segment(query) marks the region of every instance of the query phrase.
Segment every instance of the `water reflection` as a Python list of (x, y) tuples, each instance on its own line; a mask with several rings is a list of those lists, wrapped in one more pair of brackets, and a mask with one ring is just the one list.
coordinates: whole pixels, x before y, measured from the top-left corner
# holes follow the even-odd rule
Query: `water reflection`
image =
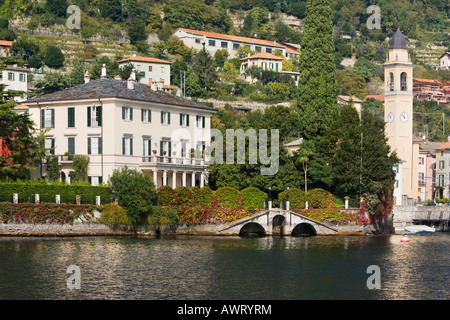
[[(448, 299), (449, 253), (450, 236), (446, 233), (422, 237), (411, 237), (409, 243), (400, 242), (401, 236), (379, 237), (362, 236), (346, 237), (331, 237), (323, 236), (303, 238), (286, 237), (282, 238), (270, 237), (247, 239), (236, 237), (210, 237), (178, 236), (155, 238), (116, 238), (112, 237), (76, 238), (0, 238), (0, 299), (240, 299)], [(81, 290), (69, 290), (66, 285), (67, 276), (66, 270), (69, 265), (78, 265), (81, 270)], [(368, 275), (366, 271), (369, 265), (378, 265), (381, 271), (381, 290), (369, 290), (366, 285)]]

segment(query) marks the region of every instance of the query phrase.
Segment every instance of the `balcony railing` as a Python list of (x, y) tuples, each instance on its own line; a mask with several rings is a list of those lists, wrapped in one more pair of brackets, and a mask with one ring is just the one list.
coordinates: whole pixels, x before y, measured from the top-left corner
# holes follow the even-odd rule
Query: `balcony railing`
[(201, 158), (188, 158), (178, 157), (160, 156), (155, 155), (151, 156), (146, 156), (142, 157), (142, 163), (165, 164), (187, 165), (201, 165), (201, 166), (205, 165), (205, 159)]

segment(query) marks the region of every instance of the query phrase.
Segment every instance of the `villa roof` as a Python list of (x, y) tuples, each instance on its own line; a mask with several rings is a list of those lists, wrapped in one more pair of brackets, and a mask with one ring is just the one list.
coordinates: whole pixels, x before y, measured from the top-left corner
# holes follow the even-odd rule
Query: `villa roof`
[(258, 53), (241, 59), (242, 61), (252, 59), (262, 59), (279, 60), (283, 60), (283, 58), (266, 52), (260, 52)]
[(215, 109), (162, 91), (153, 91), (148, 85), (136, 82), (134, 84), (134, 89), (128, 89), (126, 81), (105, 78), (95, 80), (76, 86), (64, 89), (56, 92), (33, 98), (22, 103), (26, 105), (36, 103), (40, 103), (66, 101), (81, 100), (89, 100), (101, 98), (119, 98), (137, 101), (151, 102), (205, 110), (210, 111), (215, 111)]
[(12, 46), (13, 42), (14, 41), (0, 40), (0, 46)]
[(425, 140), (426, 141), (422, 141), (419, 146), (420, 150), (421, 151), (426, 152), (432, 155), (433, 156), (435, 156), (437, 148), (442, 145), (442, 142), (433, 142)]
[(443, 144), (441, 143), (437, 148), (436, 146), (436, 150), (442, 150), (450, 148), (450, 141), (448, 142), (447, 142)]
[(213, 38), (228, 40), (240, 42), (267, 45), (275, 46), (284, 48), (285, 46), (274, 41), (266, 40), (255, 38), (236, 36), (217, 33), (204, 31), (195, 30), (184, 28), (179, 28), (182, 30), (186, 32)]
[(142, 62), (157, 63), (168, 64), (172, 64), (172, 62), (166, 60), (150, 57), (135, 56), (125, 59), (119, 60), (118, 63), (121, 63), (129, 61)]

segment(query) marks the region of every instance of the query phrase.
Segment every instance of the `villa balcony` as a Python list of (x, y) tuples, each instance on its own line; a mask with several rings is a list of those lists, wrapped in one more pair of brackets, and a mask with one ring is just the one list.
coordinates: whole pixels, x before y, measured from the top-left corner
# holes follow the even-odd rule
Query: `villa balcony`
[(146, 156), (142, 157), (142, 162), (140, 166), (143, 167), (164, 167), (168, 168), (171, 167), (186, 168), (184, 169), (191, 168), (198, 168), (198, 169), (206, 167), (206, 160), (203, 158), (196, 158), (178, 157), (160, 156), (155, 155), (151, 156)]

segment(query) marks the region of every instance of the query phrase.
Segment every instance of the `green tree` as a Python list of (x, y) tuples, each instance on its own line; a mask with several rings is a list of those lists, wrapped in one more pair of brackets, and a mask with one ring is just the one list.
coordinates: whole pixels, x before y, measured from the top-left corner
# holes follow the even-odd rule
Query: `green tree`
[(87, 182), (88, 180), (88, 168), (90, 160), (89, 156), (81, 155), (75, 155), (73, 161), (74, 177), (74, 181), (83, 182)]
[(55, 156), (51, 156), (47, 157), (47, 167), (46, 174), (49, 181), (58, 181), (60, 180), (61, 170), (61, 166), (59, 165), (58, 156), (54, 155)]
[(158, 198), (155, 187), (149, 176), (141, 172), (128, 168), (126, 166), (120, 169), (114, 170), (109, 180), (108, 184), (117, 200), (119, 205), (125, 208), (128, 216), (128, 221), (133, 224), (137, 224), (144, 218), (152, 212), (153, 206), (157, 204)]
[(335, 117), (337, 110), (337, 92), (336, 69), (334, 61), (334, 46), (332, 32), (331, 11), (328, 0), (308, 0), (306, 11), (305, 26), (302, 36), (302, 53), (300, 56), (300, 74), (298, 83), (298, 104), (301, 121), (302, 136), (307, 139), (323, 135), (326, 129)]
[(46, 65), (51, 68), (58, 69), (63, 67), (64, 65), (64, 55), (59, 47), (53, 45), (49, 45), (45, 54), (45, 56), (44, 60)]
[(128, 29), (128, 35), (130, 39), (130, 43), (134, 45), (141, 41), (143, 41), (147, 39), (147, 35), (145, 29), (145, 25), (143, 21), (141, 20), (137, 20), (139, 21), (133, 21), (129, 28)]
[(335, 136), (336, 146), (335, 156), (331, 160), (334, 187), (337, 194), (344, 196), (349, 196), (356, 200), (359, 193), (360, 187), (361, 157), (361, 125), (359, 115), (356, 109), (350, 105), (344, 105), (341, 110), (338, 117), (333, 125), (337, 130), (338, 134)]
[(66, 15), (66, 11), (68, 6), (67, 1), (68, 0), (46, 0), (46, 4), (45, 7), (48, 11), (49, 12), (59, 17), (62, 17)]
[(216, 70), (216, 65), (210, 54), (209, 54), (204, 47), (202, 50), (200, 50), (194, 58), (193, 65), (193, 71), (198, 74), (199, 79), (201, 86), (206, 90), (204, 91), (209, 91), (214, 84), (218, 77)]
[(99, 0), (98, 6), (102, 17), (112, 19), (110, 20), (117, 21), (121, 21), (122, 19), (122, 5), (121, 0)]

